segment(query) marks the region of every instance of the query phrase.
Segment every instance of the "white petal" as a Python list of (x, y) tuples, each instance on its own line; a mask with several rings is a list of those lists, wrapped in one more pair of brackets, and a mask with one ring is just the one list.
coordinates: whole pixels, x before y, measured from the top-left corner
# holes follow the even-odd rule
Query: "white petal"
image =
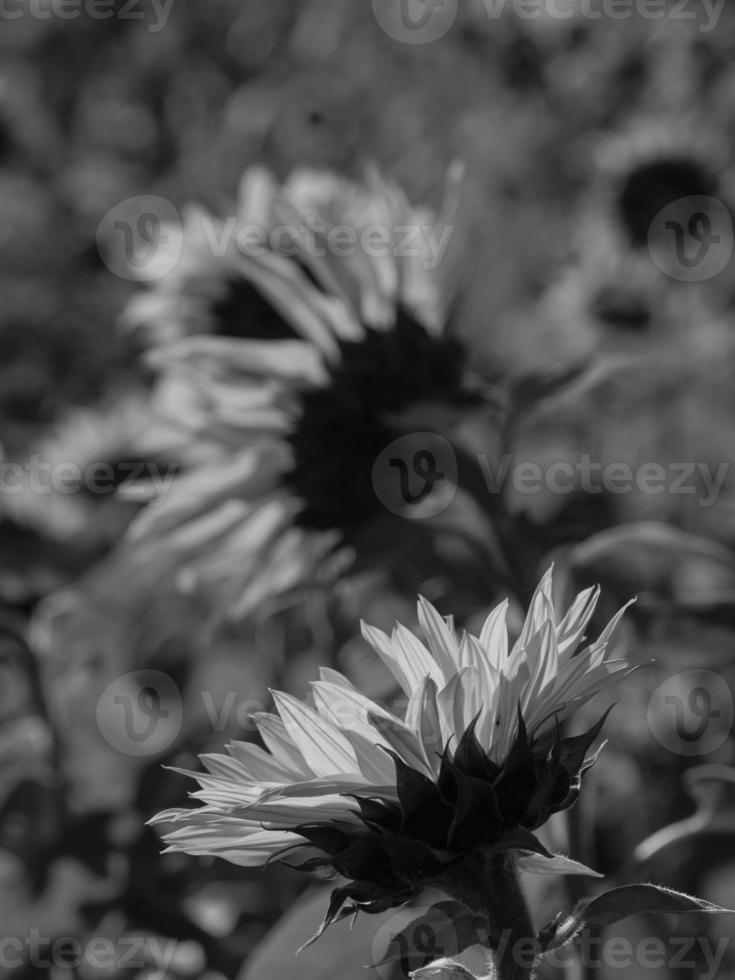
[(335, 726), (324, 720), (316, 711), (297, 699), (283, 692), (273, 691), (274, 700), (278, 711), (293, 742), (301, 752), (312, 770), (318, 776), (325, 776), (358, 772), (357, 761), (352, 747)]
[(419, 596), (418, 609), (418, 619), (432, 655), (440, 668), (445, 682), (450, 680), (459, 668), (459, 646), (456, 637), (433, 605), (423, 598)]
[(494, 608), (488, 616), (482, 628), (479, 639), (482, 646), (486, 651), (490, 662), (496, 670), (500, 670), (508, 655), (508, 637), (506, 617), (510, 601), (506, 599)]
[(419, 736), (407, 728), (402, 722), (384, 712), (375, 713), (371, 712), (369, 716), (370, 723), (380, 735), (382, 741), (410, 767), (420, 772), (428, 778), (433, 778), (433, 768), (428, 759), (425, 748)]
[(432, 765), (435, 772), (438, 772), (439, 762), (439, 757), (443, 753), (445, 745), (437, 703), (437, 686), (433, 679), (426, 677), (419, 688), (415, 691), (408, 703), (405, 720), (407, 727), (419, 733), (429, 761)]
[(550, 619), (554, 624), (555, 618), (552, 596), (552, 580), (553, 566), (551, 566), (544, 575), (536, 589), (528, 610), (520, 636), (514, 645), (513, 650), (522, 649), (529, 643), (533, 635), (538, 632), (545, 621)]
[(303, 843), (304, 839), (295, 834), (286, 832), (255, 830), (248, 832), (236, 826), (231, 826), (221, 821), (214, 822), (204, 830), (199, 832), (178, 831), (164, 838), (170, 852), (184, 850), (189, 854), (198, 855), (215, 855), (237, 865), (247, 867), (261, 867), (270, 859), (285, 848), (297, 844)]
[(442, 730), (442, 736), (445, 747), (452, 739), (454, 749), (475, 716), (478, 715), (482, 706), (481, 691), (477, 668), (467, 667), (456, 673), (445, 687), (437, 693), (436, 701)]
[(600, 587), (591, 587), (578, 595), (557, 628), (557, 643), (560, 659), (567, 653), (571, 655), (582, 638), (596, 607), (600, 593)]
[[(272, 804), (278, 801), (284, 801), (290, 806), (296, 805), (300, 801), (311, 798), (319, 804), (323, 803), (326, 797), (340, 797), (374, 795), (390, 799), (396, 798), (394, 773), (391, 767), (388, 777), (379, 784), (374, 784), (361, 777), (351, 774), (313, 779), (281, 786), (265, 787), (253, 804), (253, 808), (261, 812), (265, 804)], [(350, 805), (350, 801), (346, 799), (344, 804), (346, 810)]]
[(341, 673), (331, 668), (323, 667), (319, 667), (319, 674), (320, 680), (351, 690), (355, 691), (356, 689), (352, 682)]
[(413, 634), (401, 624), (397, 624), (391, 636), (391, 646), (399, 653), (401, 665), (414, 690), (419, 687), (426, 677), (431, 677), (439, 686), (445, 682), (441, 669), (424, 644)]
[(361, 629), (363, 637), (381, 658), (405, 694), (409, 696), (420, 683), (422, 678), (419, 676), (406, 674), (406, 668), (409, 667), (393, 648), (390, 638), (380, 629), (361, 622)]
[(313, 775), (313, 772), (307, 764), (302, 753), (295, 745), (288, 733), (283, 721), (276, 715), (264, 712), (256, 712), (251, 716), (267, 748), (284, 767), (292, 768), (306, 776)]
[[(227, 747), (232, 757), (229, 761), (234, 762), (243, 770), (253, 782), (288, 782), (302, 777), (301, 769), (291, 765), (285, 765), (270, 753), (253, 744), (240, 741), (233, 741)], [(200, 757), (205, 764), (210, 763), (217, 765), (219, 773), (224, 775), (225, 764), (220, 761), (227, 757), (213, 755)]]
[(231, 377), (240, 375), (240, 383), (244, 384), (248, 375), (272, 377), (289, 380), (296, 380), (318, 385), (324, 383), (328, 377), (322, 356), (312, 344), (297, 340), (271, 340), (265, 341), (213, 336), (194, 336), (165, 347), (157, 348), (148, 355), (149, 364), (158, 370), (173, 367), (189, 367), (198, 373), (208, 372)]
[(328, 681), (315, 681), (311, 685), (316, 706), (320, 714), (341, 730), (351, 730), (361, 732), (365, 737), (375, 739), (375, 732), (368, 719), (371, 713), (386, 713), (382, 707), (362, 694), (355, 687), (347, 687), (341, 684), (336, 685)]
[(362, 777), (374, 788), (380, 786), (390, 786), (395, 784), (395, 769), (392, 759), (381, 747), (382, 741), (376, 743), (374, 734), (372, 740), (360, 731), (346, 729), (343, 733), (354, 749)]
[(558, 672), (558, 655), (556, 645), (556, 637), (551, 621), (547, 620), (531, 640), (526, 649), (526, 661), (530, 674), (530, 680), (524, 691), (521, 706), (525, 717), (532, 710), (534, 705), (548, 686), (554, 682)]

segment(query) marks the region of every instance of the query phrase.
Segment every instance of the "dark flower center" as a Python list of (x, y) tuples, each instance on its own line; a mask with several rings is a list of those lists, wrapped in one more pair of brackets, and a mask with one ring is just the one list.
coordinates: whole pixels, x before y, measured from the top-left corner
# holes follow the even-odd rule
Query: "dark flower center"
[(341, 357), (325, 386), (311, 389), (303, 395), (301, 416), (288, 437), (294, 452), (295, 462), (285, 481), (304, 504), (297, 521), (301, 526), (322, 530), (336, 527), (346, 534), (382, 509), (372, 484), (372, 467), (378, 455), (401, 434), (389, 419), (419, 402), (459, 404), (472, 398), (463, 385), (465, 350), (456, 339), (432, 336), (406, 312), (400, 310), (395, 328), (383, 331), (367, 328), (365, 340), (340, 342)]
[(293, 339), (295, 335), (293, 329), (271, 304), (249, 281), (242, 277), (229, 282), (226, 295), (212, 306), (212, 312), (217, 336), (263, 340)]
[(716, 180), (697, 162), (682, 156), (648, 162), (634, 167), (624, 180), (617, 203), (620, 218), (634, 246), (641, 247), (646, 245), (650, 224), (661, 210), (679, 199), (691, 196), (711, 196), (716, 191)]

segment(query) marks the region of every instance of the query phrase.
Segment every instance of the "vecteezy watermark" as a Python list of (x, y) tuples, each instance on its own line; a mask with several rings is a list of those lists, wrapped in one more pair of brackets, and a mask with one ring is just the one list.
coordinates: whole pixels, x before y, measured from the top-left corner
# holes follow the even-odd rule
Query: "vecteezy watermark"
[(161, 671), (150, 669), (143, 669), (127, 673), (111, 682), (100, 695), (96, 708), (96, 719), (100, 732), (111, 747), (125, 755), (141, 757), (158, 755), (169, 749), (181, 732), (183, 721), (182, 698), (178, 687), (170, 676)]
[[(543, 962), (566, 973), (576, 963), (588, 971), (605, 971), (606, 976), (616, 970), (635, 971), (636, 976), (645, 975), (643, 971), (666, 971), (668, 976), (675, 976), (677, 970), (685, 971), (685, 976), (690, 976), (694, 970), (699, 980), (716, 980), (729, 945), (728, 938), (720, 938), (716, 943), (706, 937), (678, 936), (649, 936), (633, 941), (625, 936), (597, 935), (583, 932), (575, 940), (574, 945), (567, 944), (543, 954)], [(509, 930), (504, 930), (500, 938), (499, 955), (510, 953), (514, 962), (521, 966), (532, 967), (539, 953), (538, 940), (513, 940)]]
[[(675, 976), (680, 969), (687, 977), (695, 970), (700, 980), (714, 980), (718, 975), (729, 945), (729, 940), (723, 937), (716, 941), (703, 936), (646, 936), (634, 941), (623, 936), (603, 935), (582, 932), (575, 940), (548, 952), (542, 952), (539, 939), (515, 939), (510, 929), (502, 930), (495, 947), (497, 957), (511, 960), (518, 966), (531, 970), (542, 956), (544, 963), (565, 975), (574, 967), (606, 972), (636, 970), (636, 976), (643, 975), (643, 971), (666, 971), (668, 976)], [(458, 942), (459, 924), (454, 921), (455, 907), (452, 902), (438, 902), (429, 908), (418, 905), (405, 909), (384, 921), (376, 933), (371, 952), (377, 974), (385, 980), (391, 980), (398, 963), (406, 976), (436, 959), (457, 956), (470, 967), (485, 965), (489, 940), (488, 930), (478, 923), (473, 927), (468, 918), (461, 926), (462, 942)]]
[(456, 456), (449, 442), (437, 433), (419, 432), (405, 435), (391, 442), (376, 459), (372, 471), (373, 489), (379, 501), (391, 513), (414, 520), (426, 519), (438, 515), (450, 505), (456, 493), (458, 472)]
[(514, 465), (512, 457), (504, 454), (496, 468), (484, 456), (477, 457), (489, 492), (497, 492), (509, 482), (513, 489), (521, 496), (534, 495), (543, 492), (559, 495), (575, 493), (625, 495), (635, 492), (645, 495), (685, 495), (698, 497), (698, 506), (708, 508), (717, 501), (729, 473), (731, 462), (721, 462), (714, 471), (708, 462), (644, 462), (634, 467), (623, 461), (602, 462), (593, 460), (589, 454), (582, 454), (577, 461), (557, 461), (543, 467), (534, 461), (524, 461)]
[[(704, 33), (710, 32), (716, 28), (726, 0), (622, 0), (477, 0), (473, 7), (482, 9), (489, 19), (496, 20), (505, 15), (531, 21), (543, 18), (560, 21), (568, 21), (572, 19), (624, 21), (636, 17), (644, 21), (658, 21), (665, 20), (694, 22), (695, 28)], [(458, 0), (372, 0), (373, 13), (378, 24), (387, 35), (400, 42), (413, 45), (431, 43), (447, 34), (455, 22), (458, 10)]]
[[(179, 736), (183, 722), (183, 698), (179, 687), (171, 676), (159, 670), (141, 669), (123, 674), (111, 682), (99, 696), (96, 708), (96, 718), (101, 734), (110, 746), (126, 755), (153, 756), (166, 751)], [(203, 688), (197, 692), (188, 691), (187, 706), (198, 718), (205, 717), (213, 732), (222, 733), (229, 729), (252, 734), (257, 732), (257, 715), (268, 711), (273, 706), (261, 698), (243, 696), (241, 691), (231, 689), (215, 692)], [(348, 699), (342, 699), (336, 690), (330, 700), (330, 714), (334, 719), (348, 727), (354, 719), (354, 704)], [(387, 711), (406, 713), (408, 700), (394, 699), (386, 702), (374, 702)], [(430, 735), (439, 737), (442, 733), (438, 729)]]
[(152, 462), (134, 461), (113, 464), (106, 461), (89, 462), (82, 466), (72, 461), (48, 461), (37, 453), (32, 453), (24, 461), (12, 461), (4, 460), (0, 462), (0, 495), (16, 495), (26, 493), (42, 495), (52, 494), (73, 495), (81, 492), (95, 496), (107, 496), (124, 490), (126, 499), (134, 501), (139, 488), (141, 502), (150, 500), (151, 507), (163, 501), (174, 480), (178, 467), (174, 462), (163, 468)]
[[(180, 689), (172, 677), (162, 671), (150, 669), (141, 669), (123, 674), (111, 682), (102, 692), (98, 699), (96, 713), (98, 727), (105, 741), (114, 749), (126, 755), (141, 757), (159, 755), (171, 747), (180, 734), (183, 723), (183, 699)], [(203, 689), (199, 693), (201, 705), (190, 702), (192, 710), (202, 710), (212, 730), (221, 733), (231, 726), (236, 726), (238, 731), (254, 733), (257, 729), (253, 716), (267, 710), (268, 705), (260, 698), (243, 698), (241, 692), (230, 690), (216, 693)]]
[(647, 707), (647, 721), (653, 735), (662, 746), (673, 753), (685, 756), (705, 756), (717, 750), (730, 738), (735, 710), (732, 692), (726, 680), (720, 675), (710, 670), (690, 669), (668, 678), (654, 692)]
[[(716, 504), (728, 477), (731, 463), (724, 461), (715, 468), (705, 462), (644, 462), (635, 467), (625, 462), (602, 462), (593, 460), (589, 454), (583, 454), (576, 460), (559, 460), (543, 466), (533, 461), (517, 461), (510, 453), (493, 460), (481, 453), (475, 460), (488, 494), (512, 492), (521, 497), (529, 497), (544, 493), (563, 496), (575, 493), (623, 495), (634, 493), (645, 495), (693, 495), (702, 509)], [(390, 513), (413, 519), (423, 519), (436, 516), (450, 505), (457, 490), (457, 459), (450, 443), (435, 433), (419, 432), (402, 436), (388, 445), (375, 460), (372, 473), (373, 488), (377, 498)]]
[(0, 20), (14, 21), (26, 17), (43, 21), (54, 19), (64, 21), (70, 21), (82, 18), (93, 20), (107, 20), (144, 21), (144, 29), (156, 34), (166, 26), (175, 0), (88, 0), (0, 0)]
[(169, 200), (157, 195), (139, 195), (120, 202), (105, 213), (98, 226), (96, 238), (99, 254), (111, 272), (121, 278), (133, 281), (150, 282), (163, 278), (174, 269), (181, 256), (184, 236), (180, 212)]
[(114, 939), (104, 936), (88, 937), (82, 940), (73, 936), (45, 937), (39, 929), (33, 927), (26, 936), (0, 936), (0, 970), (16, 970), (28, 965), (38, 970), (69, 971), (93, 971), (93, 975), (117, 974), (123, 970), (138, 971), (148, 969), (155, 970), (157, 976), (164, 976), (174, 959), (178, 941), (149, 935), (141, 936), (121, 936)]
[[(436, 960), (446, 956), (452, 956), (463, 946), (469, 945), (466, 927), (462, 928), (463, 940), (460, 944), (458, 933), (461, 927), (454, 919), (456, 904), (450, 901), (439, 901), (432, 905), (418, 903), (393, 914), (382, 922), (376, 932), (371, 945), (371, 965), (381, 980), (391, 980), (397, 975), (407, 977)], [(487, 946), (488, 936), (487, 929), (478, 924), (475, 935), (475, 943)], [(400, 968), (396, 974), (396, 966)]]
[(169, 201), (157, 195), (142, 195), (119, 202), (104, 215), (97, 229), (97, 246), (103, 261), (115, 275), (131, 281), (152, 282), (163, 278), (175, 269), (183, 251), (186, 235), (196, 242), (199, 249), (215, 258), (244, 256), (255, 258), (269, 254), (287, 258), (303, 257), (322, 258), (328, 256), (347, 259), (359, 255), (377, 259), (386, 257), (418, 259), (429, 272), (442, 262), (454, 230), (452, 225), (374, 223), (355, 225), (344, 223), (326, 224), (314, 216), (305, 217), (303, 223), (281, 223), (270, 226), (244, 222), (235, 216), (220, 220), (202, 211), (192, 212), (184, 223), (177, 208)]
[(724, 203), (713, 197), (700, 195), (678, 198), (661, 210), (651, 223), (648, 233), (648, 247), (651, 257), (658, 268), (671, 278), (687, 282), (698, 282), (714, 277), (725, 269), (732, 255), (734, 241), (732, 216)]
[[(182, 695), (175, 681), (161, 670), (141, 669), (123, 674), (107, 686), (98, 699), (96, 714), (101, 733), (110, 746), (127, 755), (142, 756), (160, 754), (170, 747), (178, 736), (183, 722)], [(654, 736), (667, 750), (680, 755), (707, 755), (723, 745), (731, 733), (735, 711), (732, 692), (723, 677), (712, 671), (698, 668), (678, 673), (664, 681), (651, 696), (647, 710), (647, 721)], [(269, 705), (259, 698), (243, 698), (242, 692), (235, 690), (213, 692), (203, 688), (199, 693), (201, 705), (195, 705), (195, 695), (189, 692), (188, 703), (193, 711), (202, 711), (213, 731), (221, 733), (235, 725), (239, 731), (254, 733), (257, 729), (256, 716), (268, 710)], [(341, 698), (337, 689), (330, 694), (330, 715), (337, 724), (349, 727), (354, 717), (354, 705), (349, 697)], [(392, 714), (405, 712), (409, 703), (399, 698), (377, 704)], [(438, 730), (427, 734), (438, 737), (442, 733)]]
[(714, 30), (727, 0), (643, 0), (481, 0), (487, 16), (496, 19), (511, 10), (519, 19), (534, 20), (545, 17), (555, 20), (569, 20), (574, 17), (594, 21), (601, 20), (624, 21), (636, 17), (644, 21), (695, 21), (699, 30), (706, 33)]
[(375, 18), (382, 30), (390, 37), (402, 43), (414, 45), (430, 43), (441, 38), (450, 30), (457, 16), (459, 0), (372, 0), (372, 7)]
[(344, 259), (364, 254), (367, 258), (414, 258), (422, 260), (426, 270), (435, 269), (442, 260), (454, 230), (450, 224), (439, 227), (432, 224), (390, 224), (372, 223), (358, 227), (345, 223), (326, 225), (313, 216), (303, 223), (278, 224), (268, 228), (252, 223), (245, 224), (232, 217), (223, 222), (216, 222), (201, 215), (202, 230), (213, 255), (220, 256), (227, 254), (232, 248), (255, 257), (268, 253), (290, 258), (304, 255), (316, 258), (331, 256)]

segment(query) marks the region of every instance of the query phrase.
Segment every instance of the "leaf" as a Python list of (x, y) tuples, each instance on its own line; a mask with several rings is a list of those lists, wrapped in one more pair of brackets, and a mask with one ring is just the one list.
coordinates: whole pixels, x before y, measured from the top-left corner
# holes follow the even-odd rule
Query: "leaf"
[(637, 884), (621, 886), (607, 891), (598, 896), (580, 901), (568, 917), (562, 913), (541, 930), (538, 938), (543, 952), (555, 949), (574, 938), (580, 931), (591, 925), (608, 925), (635, 914), (650, 913), (675, 913), (689, 911), (733, 913), (732, 911), (692, 896), (653, 884)]
[(410, 977), (420, 979), (432, 977), (441, 980), (485, 980), (483, 978), (478, 977), (456, 960), (449, 958), (441, 958), (423, 967), (411, 972)]
[(521, 854), (517, 860), (517, 867), (523, 872), (546, 875), (559, 874), (583, 875), (600, 878), (605, 876), (581, 863), (562, 855), (553, 855), (549, 858), (539, 854)]

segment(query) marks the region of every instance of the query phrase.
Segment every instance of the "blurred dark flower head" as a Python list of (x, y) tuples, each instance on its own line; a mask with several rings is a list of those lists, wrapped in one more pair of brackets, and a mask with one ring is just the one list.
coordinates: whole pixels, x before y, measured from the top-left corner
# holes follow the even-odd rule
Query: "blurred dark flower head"
[(617, 223), (630, 246), (639, 250), (646, 247), (650, 230), (656, 216), (665, 208), (685, 198), (718, 196), (723, 193), (721, 181), (726, 165), (727, 153), (712, 132), (686, 119), (666, 120), (658, 116), (654, 119), (642, 119), (628, 126), (625, 131), (603, 136), (593, 151), (601, 194), (610, 210), (610, 218)]
[[(158, 405), (175, 441), (194, 447), (199, 461), (172, 484), (166, 496), (142, 513), (131, 531), (138, 546), (183, 554), (179, 579), (189, 587), (215, 584), (222, 604), (235, 601), (239, 613), (254, 609), (260, 601), (308, 582), (336, 546), (350, 543), (354, 533), (385, 513), (373, 484), (373, 467), (381, 452), (407, 431), (414, 431), (423, 405), (434, 430), (438, 412), (450, 430), (464, 414), (483, 411), (483, 400), (467, 379), (463, 344), (445, 332), (457, 276), (456, 171), (441, 215), (411, 207), (400, 189), (373, 172), (364, 187), (330, 174), (301, 171), (281, 189), (263, 171), (246, 174), (236, 228), (274, 229), (289, 239), (290, 255), (233, 245), (217, 256), (201, 232), (206, 215), (193, 216), (185, 229), (183, 261), (149, 291), (133, 299), (126, 318), (149, 331), (152, 364), (159, 373)], [(428, 251), (442, 230), (450, 235), (443, 253), (432, 258)], [(347, 251), (334, 247), (334, 231), (356, 235)], [(363, 236), (373, 230), (385, 236), (382, 247), (372, 252)]]

